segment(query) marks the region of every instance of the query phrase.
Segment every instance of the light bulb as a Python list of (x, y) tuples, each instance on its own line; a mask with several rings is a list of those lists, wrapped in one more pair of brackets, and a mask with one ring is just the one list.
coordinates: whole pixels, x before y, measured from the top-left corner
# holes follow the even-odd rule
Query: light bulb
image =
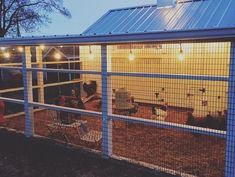
[(10, 58), (10, 53), (8, 52), (6, 52), (2, 55), (6, 58)]
[(181, 52), (178, 56), (178, 60), (180, 61), (184, 61), (185, 57), (186, 56), (182, 53)]
[(60, 53), (55, 53), (54, 56), (56, 60), (60, 60), (62, 57)]
[(89, 61), (90, 60), (94, 60), (95, 57), (93, 53), (92, 54), (91, 50), (88, 56)]
[(23, 52), (24, 50), (24, 48), (23, 47), (19, 47), (16, 49), (20, 52)]
[(178, 59), (179, 61), (183, 61), (185, 58), (184, 52), (183, 51), (181, 43), (180, 45), (180, 52), (178, 56)]
[(135, 56), (132, 52), (131, 50), (128, 57), (129, 61), (134, 61), (135, 60)]

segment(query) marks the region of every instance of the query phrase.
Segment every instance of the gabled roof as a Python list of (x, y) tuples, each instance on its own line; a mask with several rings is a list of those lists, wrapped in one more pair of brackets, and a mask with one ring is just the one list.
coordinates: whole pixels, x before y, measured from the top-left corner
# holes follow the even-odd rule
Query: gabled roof
[(180, 31), (200, 30), (207, 29), (216, 29), (231, 28), (235, 28), (235, 0), (189, 0), (184, 2), (179, 2), (173, 7), (166, 7), (160, 8), (156, 5), (150, 5), (137, 7), (118, 9), (111, 10), (108, 12), (84, 32), (83, 35), (89, 36), (96, 35), (123, 34), (127, 34), (155, 32)]

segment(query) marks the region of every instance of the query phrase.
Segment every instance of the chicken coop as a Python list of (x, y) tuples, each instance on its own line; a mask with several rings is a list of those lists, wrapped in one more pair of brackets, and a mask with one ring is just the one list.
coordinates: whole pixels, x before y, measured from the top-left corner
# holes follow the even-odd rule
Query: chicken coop
[(158, 0), (157, 4), (127, 8), (115, 9), (109, 11), (80, 35), (50, 36), (15, 38), (5, 38), (0, 40), (0, 99), (4, 106), (3, 114), (5, 120), (0, 123), (2, 127), (24, 133), (26, 137), (44, 137), (101, 154), (105, 158), (112, 158), (124, 160), (160, 171), (180, 176), (231, 177), (235, 176), (235, 23), (233, 19), (235, 4), (234, 0), (171, 0), (167, 1)]

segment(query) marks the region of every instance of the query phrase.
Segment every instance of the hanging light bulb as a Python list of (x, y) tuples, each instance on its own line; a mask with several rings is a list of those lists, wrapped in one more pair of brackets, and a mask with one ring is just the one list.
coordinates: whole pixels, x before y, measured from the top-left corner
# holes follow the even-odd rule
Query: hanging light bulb
[(130, 45), (130, 49), (129, 56), (128, 57), (129, 61), (134, 61), (135, 59), (135, 55), (133, 54), (131, 46)]
[(131, 50), (128, 57), (129, 61), (134, 61), (135, 60), (135, 56)]
[(90, 60), (94, 60), (95, 58), (94, 54), (92, 53), (91, 46), (89, 46), (89, 52), (88, 59)]
[(9, 56), (11, 56), (9, 52), (4, 52), (3, 54), (4, 58), (8, 58), (7, 59), (11, 57)]
[(23, 47), (19, 47), (17, 48), (18, 52), (22, 52), (21, 53), (25, 50), (24, 49)]
[(60, 53), (58, 52), (57, 51), (54, 55), (54, 57), (56, 60), (60, 60), (62, 57)]
[(181, 43), (180, 46), (180, 53), (178, 55), (178, 60), (180, 61), (184, 61), (185, 57), (182, 47)]

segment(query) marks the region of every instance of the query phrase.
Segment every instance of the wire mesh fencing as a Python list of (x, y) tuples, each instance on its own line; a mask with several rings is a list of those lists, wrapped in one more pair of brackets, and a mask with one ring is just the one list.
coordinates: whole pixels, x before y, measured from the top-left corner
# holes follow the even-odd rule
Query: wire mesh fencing
[[(106, 45), (73, 45), (47, 46), (43, 45), (19, 47), (7, 47), (3, 52), (2, 58), (9, 58), (7, 63), (3, 59), (0, 64), (1, 76), (1, 100), (23, 105), (17, 114), (9, 113), (12, 118), (6, 127), (24, 131), (27, 136), (39, 135), (65, 143), (100, 151), (107, 157), (119, 158), (170, 173), (186, 175), (214, 177), (224, 176), (232, 161), (226, 158), (230, 153), (229, 149), (233, 147), (233, 139), (229, 140), (229, 145), (227, 132), (232, 130), (234, 124), (230, 125), (234, 111), (231, 105), (232, 80), (231, 73), (232, 46), (230, 42), (192, 42), (152, 43), (137, 43)], [(19, 84), (12, 81), (7, 85), (5, 81), (9, 78), (5, 71), (11, 72), (19, 70), (17, 75)], [(16, 107), (10, 105), (9, 108), (15, 111)], [(4, 117), (8, 116), (5, 110)], [(17, 51), (17, 56), (12, 55)]]

